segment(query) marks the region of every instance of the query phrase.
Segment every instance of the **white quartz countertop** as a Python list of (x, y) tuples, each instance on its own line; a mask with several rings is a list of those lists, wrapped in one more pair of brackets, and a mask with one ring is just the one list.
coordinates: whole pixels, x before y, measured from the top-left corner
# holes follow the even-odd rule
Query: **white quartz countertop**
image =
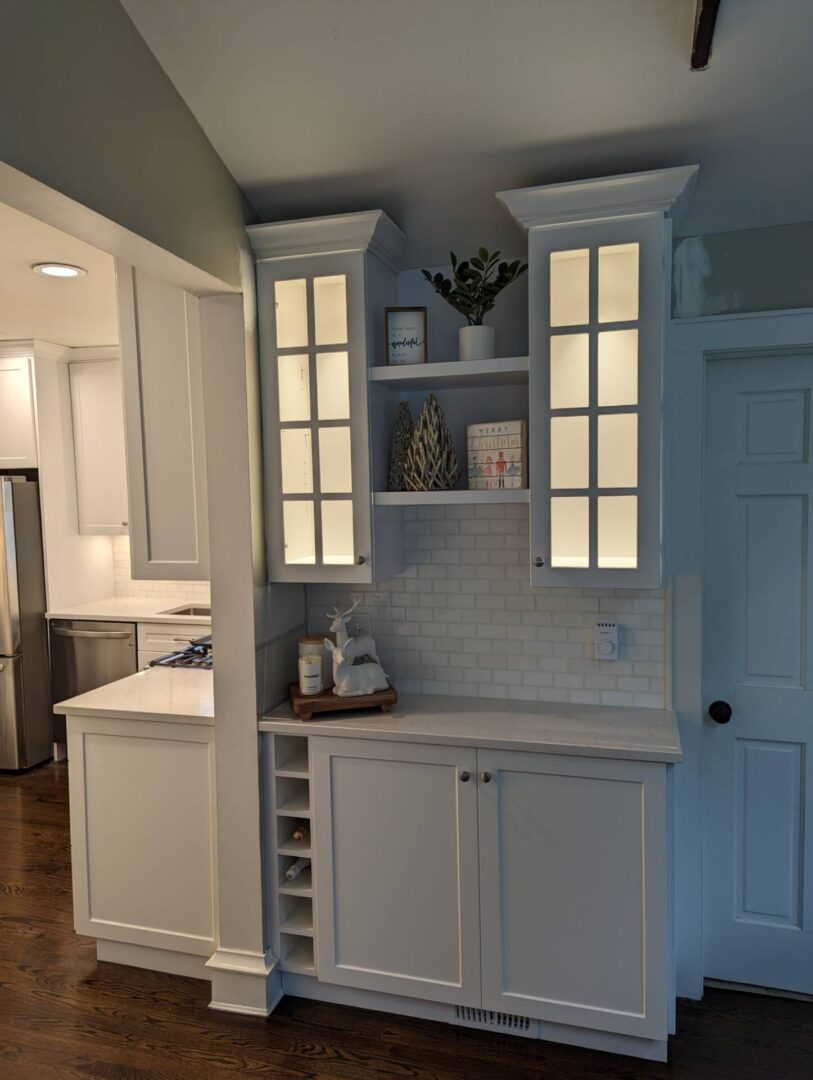
[(166, 614), (167, 610), (178, 607), (195, 605), (195, 602), (177, 598), (110, 597), (106, 599), (84, 604), (73, 605), (48, 611), (45, 617), (52, 619), (104, 620), (134, 622), (140, 621), (196, 624), (208, 626), (212, 621), (211, 616), (194, 616), (178, 614)]
[(54, 705), (54, 711), (59, 714), (149, 720), (165, 720), (171, 722), (189, 722), (208, 725), (214, 724), (213, 675), (212, 670), (172, 668), (150, 668)]
[(286, 703), (268, 712), (259, 725), (261, 731), (289, 734), (318, 735), (469, 746), (677, 763), (683, 758), (675, 713), (662, 709), (567, 705), (428, 695), (403, 694), (390, 714), (369, 710), (350, 711), (340, 714), (324, 714), (324, 718), (303, 723)]

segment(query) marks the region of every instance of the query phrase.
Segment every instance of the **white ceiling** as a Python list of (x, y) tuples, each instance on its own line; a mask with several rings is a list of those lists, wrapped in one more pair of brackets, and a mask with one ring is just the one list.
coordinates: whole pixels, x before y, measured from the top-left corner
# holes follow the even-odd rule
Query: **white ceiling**
[[(35, 338), (67, 346), (114, 345), (118, 340), (113, 261), (111, 256), (9, 207), (0, 203), (0, 340)], [(42, 262), (62, 262), (81, 266), (88, 271), (86, 277), (75, 279), (53, 279), (34, 273), (30, 266)]]
[(437, 261), (452, 246), (518, 242), (492, 193), (503, 188), (698, 162), (700, 181), (681, 233), (713, 232), (813, 218), (813, 140), (810, 136), (812, 5), (808, 0), (722, 0), (710, 70), (693, 74), (688, 61), (695, 0), (122, 0), (124, 7), (264, 220), (382, 207), (409, 233), (412, 264)]

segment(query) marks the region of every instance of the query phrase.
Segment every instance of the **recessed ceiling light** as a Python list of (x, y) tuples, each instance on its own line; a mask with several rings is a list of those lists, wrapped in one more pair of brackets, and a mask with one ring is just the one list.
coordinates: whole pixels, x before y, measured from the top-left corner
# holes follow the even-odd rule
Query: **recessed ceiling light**
[(74, 265), (59, 263), (40, 263), (32, 265), (32, 268), (36, 273), (51, 277), (62, 278), (75, 278), (84, 276), (88, 273), (84, 268)]

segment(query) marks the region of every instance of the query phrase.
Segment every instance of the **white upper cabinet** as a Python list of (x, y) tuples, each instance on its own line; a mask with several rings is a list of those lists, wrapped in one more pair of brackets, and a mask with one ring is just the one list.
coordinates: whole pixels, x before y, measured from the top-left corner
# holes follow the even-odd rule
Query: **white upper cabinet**
[(38, 463), (32, 367), (33, 353), (21, 356), (4, 356), (0, 347), (0, 469), (19, 469), (36, 468)]
[(115, 359), (92, 362), (71, 362), (69, 368), (77, 493), (79, 532), (83, 534), (126, 534), (128, 530), (128, 511), (125, 445), (120, 362)]
[(361, 583), (392, 576), (400, 570), (400, 523), (391, 508), (373, 509), (372, 496), (368, 369), (382, 349), (385, 305), (395, 303), (395, 269), (403, 248), (404, 236), (382, 211), (296, 222), (256, 226), (247, 230), (257, 259), (259, 316), (263, 396), (267, 532), (269, 573), (273, 581)]
[(529, 233), (530, 370), (529, 375), (529, 461), (531, 516), (531, 585), (539, 586), (657, 587), (661, 581), (661, 375), (670, 290), (671, 228), (669, 213), (697, 172), (690, 167), (505, 192), (498, 196)]
[(198, 298), (117, 259), (116, 272), (126, 438), (132, 571), (134, 579), (203, 580), (209, 576), (208, 532), (199, 305)]

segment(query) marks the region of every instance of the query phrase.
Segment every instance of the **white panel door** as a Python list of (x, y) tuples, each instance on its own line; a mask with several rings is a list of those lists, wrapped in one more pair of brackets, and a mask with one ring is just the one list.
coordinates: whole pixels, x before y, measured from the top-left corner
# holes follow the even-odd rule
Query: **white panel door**
[(208, 579), (209, 565), (205, 446), (204, 442), (199, 301), (195, 296), (117, 260), (116, 275), (126, 433), (132, 573), (135, 579), (186, 580)]
[(128, 530), (128, 507), (124, 423), (120, 363), (117, 359), (88, 363), (70, 363), (69, 367), (78, 506), (79, 532), (85, 534), (126, 534)]
[(810, 441), (813, 354), (717, 359), (709, 362), (706, 441), (703, 660), (706, 703), (723, 702), (731, 707), (731, 720), (719, 705), (707, 719), (704, 743), (704, 948), (706, 977), (808, 993), (813, 992), (813, 778), (808, 762), (813, 745), (813, 665), (811, 496), (813, 487)]
[(667, 838), (666, 766), (504, 751), (478, 751), (483, 1007), (554, 1022), (661, 1040), (668, 1035)]
[(37, 468), (37, 457), (34, 396), (32, 381), (32, 360), (28, 357), (0, 358), (0, 469)]
[(320, 981), (437, 1001), (476, 1006), (480, 1004), (476, 755), (474, 749), (413, 745), (323, 737), (312, 739), (314, 787), (314, 844), (318, 968)]

